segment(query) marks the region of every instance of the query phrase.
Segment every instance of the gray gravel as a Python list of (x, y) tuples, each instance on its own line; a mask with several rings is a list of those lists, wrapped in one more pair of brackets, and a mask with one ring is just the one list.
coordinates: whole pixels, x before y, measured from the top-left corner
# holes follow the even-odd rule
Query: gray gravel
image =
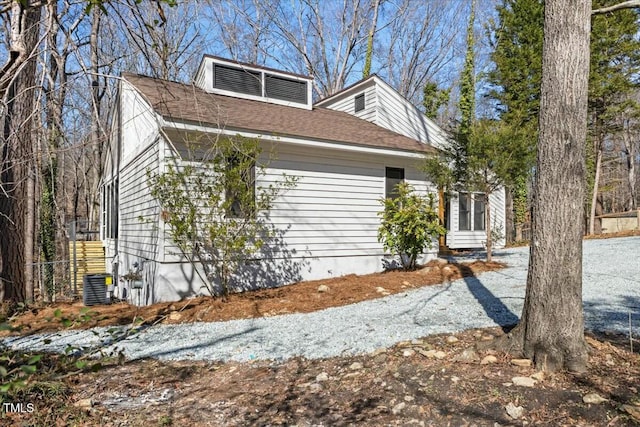
[[(132, 333), (122, 328), (97, 328), (91, 331), (65, 331), (60, 333), (3, 339), (4, 344), (15, 349), (62, 351), (69, 346), (86, 352), (98, 346), (107, 353), (122, 351), (128, 359), (151, 358), (177, 360), (226, 360), (245, 361), (259, 359), (281, 360), (297, 356), (317, 358), (364, 353), (402, 341), (439, 333), (452, 333), (472, 328), (502, 326), (516, 323), (521, 312), (524, 298), (528, 259), (528, 248), (510, 248), (495, 252), (495, 259), (507, 263), (509, 267), (499, 271), (485, 273), (476, 278), (467, 278), (441, 285), (427, 287), (347, 306), (310, 313), (223, 322), (152, 326)], [(584, 243), (584, 281), (583, 290), (586, 327), (591, 330), (628, 332), (629, 312), (632, 317), (634, 333), (640, 333), (640, 237), (602, 240), (589, 240)]]

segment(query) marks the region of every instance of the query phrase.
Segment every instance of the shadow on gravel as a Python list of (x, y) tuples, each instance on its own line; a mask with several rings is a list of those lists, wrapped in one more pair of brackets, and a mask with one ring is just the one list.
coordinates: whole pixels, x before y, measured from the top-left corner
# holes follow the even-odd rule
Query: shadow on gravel
[(515, 314), (497, 297), (488, 289), (485, 287), (480, 279), (476, 277), (471, 269), (463, 264), (456, 264), (463, 275), (463, 279), (469, 290), (476, 300), (480, 303), (488, 317), (490, 318), (506, 332), (514, 325), (518, 323), (519, 317)]
[[(214, 339), (206, 340), (199, 340), (195, 343), (191, 345), (178, 346), (174, 344), (168, 339), (166, 347), (164, 350), (160, 351), (149, 352), (135, 358), (139, 359), (144, 358), (160, 358), (164, 356), (175, 358), (178, 353), (193, 350), (204, 349), (235, 338), (260, 329), (256, 327), (251, 327), (240, 332), (217, 337)], [(175, 338), (179, 339), (181, 338), (177, 337)]]
[(586, 329), (601, 332), (611, 332), (620, 333), (634, 337), (634, 351), (640, 347), (640, 297), (627, 295), (618, 297), (614, 305), (610, 299), (604, 299), (585, 301), (583, 306)]

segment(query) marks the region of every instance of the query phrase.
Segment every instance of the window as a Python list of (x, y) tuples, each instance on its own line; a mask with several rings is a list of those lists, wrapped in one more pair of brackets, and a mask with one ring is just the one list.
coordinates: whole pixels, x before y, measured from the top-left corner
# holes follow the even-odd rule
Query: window
[(234, 218), (247, 218), (252, 217), (255, 213), (255, 160), (239, 154), (228, 158), (227, 163), (225, 198), (231, 202), (227, 206), (227, 216)]
[(355, 112), (358, 112), (364, 110), (365, 106), (365, 94), (363, 93), (356, 96), (355, 97), (355, 103), (354, 108)]
[(400, 168), (387, 167), (385, 173), (385, 198), (390, 198), (394, 199), (398, 197), (398, 194), (396, 186), (404, 181), (404, 169)]
[(486, 198), (483, 193), (461, 193), (459, 195), (459, 202), (458, 206), (459, 210), (459, 231), (470, 231), (472, 230), (479, 231), (485, 230), (485, 214)]
[(102, 214), (103, 218), (103, 237), (107, 239), (114, 239), (118, 238), (118, 180), (115, 181), (103, 186), (103, 195), (102, 199), (103, 203), (103, 210)]
[(471, 209), (470, 211), (471, 203), (471, 195), (468, 193), (459, 193), (459, 231), (466, 231), (471, 230)]

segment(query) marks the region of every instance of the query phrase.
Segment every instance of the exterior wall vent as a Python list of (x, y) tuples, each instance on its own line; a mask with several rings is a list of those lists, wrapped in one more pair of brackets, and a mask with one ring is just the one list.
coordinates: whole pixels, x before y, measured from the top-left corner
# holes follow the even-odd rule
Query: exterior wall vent
[(354, 111), (357, 112), (361, 111), (365, 109), (365, 94), (363, 93), (356, 96), (355, 95), (354, 104)]
[(312, 98), (313, 78), (306, 76), (273, 69), (267, 67), (242, 63), (205, 54), (194, 79), (194, 83), (203, 90), (221, 95), (229, 96), (312, 110)]
[(219, 89), (257, 96), (262, 96), (261, 78), (260, 73), (253, 71), (217, 64), (213, 64), (213, 87)]
[(276, 76), (269, 74), (265, 74), (265, 96), (272, 98), (301, 103), (307, 103), (307, 93), (306, 82)]

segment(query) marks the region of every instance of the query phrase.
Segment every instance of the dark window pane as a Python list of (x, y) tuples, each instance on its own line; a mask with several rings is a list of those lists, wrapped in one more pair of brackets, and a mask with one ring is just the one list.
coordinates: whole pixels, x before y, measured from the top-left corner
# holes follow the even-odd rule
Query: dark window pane
[(364, 109), (365, 107), (365, 93), (358, 95), (355, 98), (355, 112), (358, 112)]
[(459, 193), (459, 230), (464, 231), (470, 230), (471, 220), (471, 213), (470, 209), (471, 201), (469, 193)]
[(227, 182), (227, 187), (225, 193), (225, 197), (231, 202), (226, 213), (229, 217), (240, 218), (247, 218), (252, 217), (255, 213), (255, 162), (252, 162), (251, 166), (247, 167), (248, 158), (241, 158), (238, 156), (234, 156), (227, 159), (227, 169), (228, 173)]
[(396, 186), (400, 183), (404, 181), (404, 169), (400, 168), (395, 168), (387, 167), (385, 175), (385, 198), (394, 198), (398, 197), (398, 194)]
[(475, 193), (474, 196), (474, 230), (485, 230), (485, 195), (482, 193)]

